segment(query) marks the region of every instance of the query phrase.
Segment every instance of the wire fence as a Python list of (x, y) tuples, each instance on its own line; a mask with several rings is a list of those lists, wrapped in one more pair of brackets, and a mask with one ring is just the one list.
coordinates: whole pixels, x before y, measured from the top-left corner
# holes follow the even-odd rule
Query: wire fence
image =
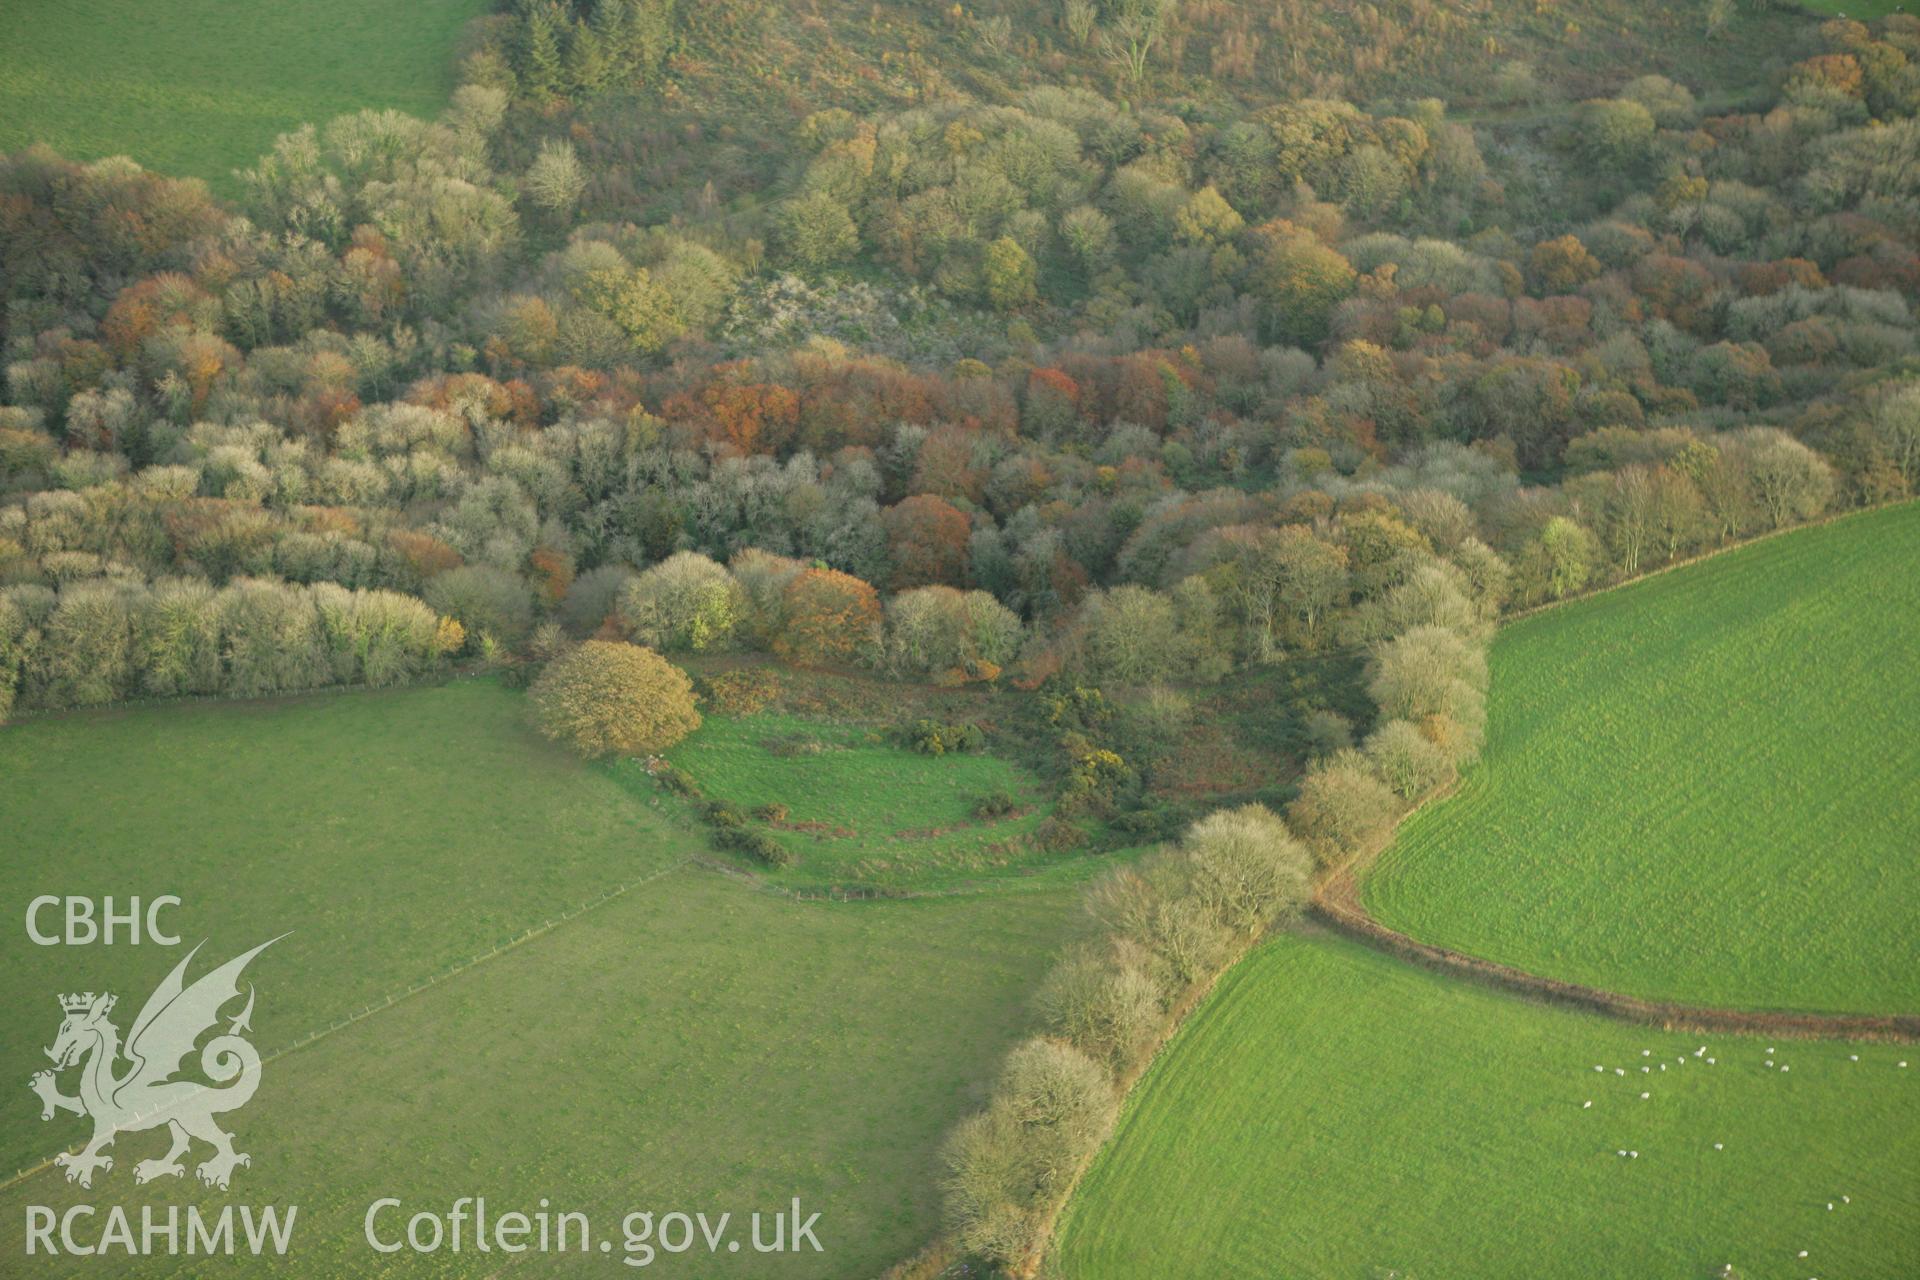
[[(471, 955), (407, 987), (370, 1002), (361, 1009), (260, 1056), (260, 1068), (306, 1048), (320, 1040), (472, 970), (636, 889), (695, 863), (695, 858), (681, 858), (638, 878), (617, 885), (603, 893), (505, 939), (485, 951)], [(17, 1172), (0, 1183), (2, 1192), (54, 1166), (60, 1154), (76, 1154), (83, 1147), (77, 1145)]]

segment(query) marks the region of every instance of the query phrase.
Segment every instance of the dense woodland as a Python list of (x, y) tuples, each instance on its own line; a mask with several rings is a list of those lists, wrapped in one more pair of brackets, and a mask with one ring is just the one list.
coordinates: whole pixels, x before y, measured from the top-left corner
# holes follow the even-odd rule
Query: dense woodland
[[(368, 111), (284, 134), (221, 203), (199, 182), (36, 150), (0, 158), (0, 718), (153, 697), (255, 696), (492, 668), (529, 683), (535, 725), (591, 755), (663, 753), (712, 712), (758, 711), (809, 668), (859, 688), (873, 719), (971, 703), (981, 718), (892, 724), (919, 751), (1004, 750), (1035, 766), (1051, 793), (1030, 840), (1042, 853), (1139, 848), (1086, 892), (1089, 927), (1043, 983), (1034, 1030), (942, 1151), (947, 1234), (899, 1275), (931, 1275), (961, 1256), (1027, 1275), (1045, 1255), (1058, 1212), (1144, 1065), (1222, 971), (1305, 900), (1316, 877), (1369, 854), (1480, 751), (1491, 638), (1500, 619), (1785, 527), (1920, 491), (1920, 18), (1820, 21), (1789, 7), (1601, 0), (1313, 5), (1301, 0), (991, 0), (974, 7), (759, 0), (510, 0), (467, 32), (450, 107), (435, 121)], [(747, 814), (653, 757), (646, 768), (730, 852), (776, 869), (797, 857)], [(1171, 759), (1169, 745), (1217, 714), (1234, 758)]]
[[(1523, 59), (1496, 60), (1466, 111), (1435, 98), (1342, 100), (1470, 43), (1471, 30), (1382, 27), (1382, 63), (1317, 71), (1307, 28), (1252, 31), (1238, 5), (1073, 0), (1023, 26), (959, 12), (905, 88), (882, 58), (873, 92), (794, 91), (788, 110), (720, 129), (708, 30), (664, 0), (528, 1), (475, 24), (451, 107), (435, 122), (370, 111), (287, 134), (247, 173), (237, 205), (119, 159), (78, 165), (41, 150), (0, 159), (6, 407), (0, 409), (0, 707), (57, 708), (173, 694), (243, 694), (411, 678), (451, 661), (545, 654), (596, 633), (675, 651), (767, 650), (794, 664), (864, 666), (915, 679), (1207, 684), (1238, 668), (1362, 645), (1465, 609), (1484, 621), (1822, 513), (1908, 495), (1920, 481), (1920, 399), (1913, 305), (1920, 268), (1920, 20), (1798, 22), (1728, 111), (1657, 73), (1560, 99)], [(771, 144), (741, 159), (750, 126)]]

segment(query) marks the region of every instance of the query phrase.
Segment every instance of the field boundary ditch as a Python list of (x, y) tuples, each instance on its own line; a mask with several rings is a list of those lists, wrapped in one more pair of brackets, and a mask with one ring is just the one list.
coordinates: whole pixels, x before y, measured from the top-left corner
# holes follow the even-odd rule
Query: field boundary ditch
[[(1404, 823), (1426, 806), (1454, 795), (1457, 783), (1430, 792), (1375, 841), (1320, 878), (1308, 903), (1308, 912), (1335, 931), (1408, 963), (1544, 1003), (1575, 1008), (1631, 1023), (1700, 1033), (1765, 1035), (1802, 1038), (1838, 1038), (1920, 1044), (1920, 1014), (1849, 1014), (1802, 1010), (1739, 1009), (1642, 998), (1581, 983), (1552, 978), (1478, 956), (1423, 941), (1381, 922), (1365, 907), (1359, 881), (1376, 858), (1395, 841)], [(1728, 543), (1628, 579), (1510, 614), (1500, 620), (1498, 630), (1543, 612), (1593, 598), (1787, 534), (1830, 525), (1859, 515), (1900, 507), (1916, 500), (1904, 498), (1833, 514)]]
[(1746, 1010), (1645, 999), (1584, 984), (1550, 978), (1499, 962), (1422, 941), (1381, 922), (1367, 910), (1359, 892), (1359, 873), (1380, 850), (1374, 849), (1356, 857), (1320, 881), (1309, 902), (1311, 915), (1341, 934), (1414, 965), (1544, 1003), (1573, 1007), (1622, 1021), (1672, 1030), (1718, 1034), (1748, 1034), (1801, 1038), (1834, 1038), (1920, 1044), (1920, 1014), (1847, 1014), (1789, 1010)]

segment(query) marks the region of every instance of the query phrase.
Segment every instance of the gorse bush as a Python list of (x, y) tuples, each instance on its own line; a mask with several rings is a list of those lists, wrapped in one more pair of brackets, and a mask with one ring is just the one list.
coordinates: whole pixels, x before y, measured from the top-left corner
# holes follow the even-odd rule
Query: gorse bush
[(1035, 829), (1032, 838), (1035, 846), (1048, 853), (1066, 853), (1082, 847), (1088, 842), (1087, 832), (1073, 823), (1056, 814), (1047, 816)]
[(908, 747), (923, 754), (934, 755), (985, 750), (986, 737), (979, 725), (971, 722), (949, 723), (921, 717), (911, 723), (903, 733), (903, 740)]
[(674, 794), (691, 799), (698, 799), (700, 795), (700, 787), (687, 772), (666, 761), (655, 761), (652, 766), (652, 776), (665, 788)]
[(671, 765), (656, 767), (655, 776), (676, 793), (697, 800), (696, 813), (709, 826), (711, 843), (716, 849), (744, 854), (763, 866), (776, 870), (791, 867), (799, 861), (798, 855), (761, 826), (753, 823), (779, 824), (788, 818), (787, 805), (775, 803), (757, 806), (749, 813), (733, 803), (718, 799), (701, 799), (699, 791), (687, 774)]
[(714, 823), (713, 842), (717, 848), (743, 853), (765, 866), (775, 869), (787, 868), (797, 863), (798, 856), (763, 829), (742, 823), (719, 823)]
[(709, 825), (721, 830), (745, 828), (748, 816), (736, 806), (728, 802), (716, 799), (707, 801), (700, 807), (701, 816)]
[(1012, 813), (1018, 808), (1018, 800), (1012, 793), (1004, 791), (996, 791), (983, 796), (976, 800), (972, 807), (972, 813), (977, 818), (988, 820), (1000, 818)]

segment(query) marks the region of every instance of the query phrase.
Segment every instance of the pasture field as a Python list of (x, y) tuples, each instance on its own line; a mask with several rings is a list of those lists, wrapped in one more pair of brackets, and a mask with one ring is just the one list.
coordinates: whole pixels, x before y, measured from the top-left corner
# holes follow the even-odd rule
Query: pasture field
[[(766, 874), (776, 884), (858, 883), (926, 888), (1030, 869), (1050, 856), (1026, 843), (1052, 806), (1042, 783), (1017, 764), (984, 751), (927, 755), (907, 749), (876, 728), (771, 713), (735, 717), (714, 715), (666, 756), (697, 782), (703, 794), (749, 811), (774, 802), (787, 806), (787, 816), (764, 827), (800, 858), (794, 866)], [(1001, 817), (976, 817), (975, 804), (992, 793), (1010, 797), (1017, 807)]]
[[(205, 937), (209, 964), (292, 930), (257, 962), (272, 998), (261, 1003), (256, 1024), (263, 1052), (287, 1044), (606, 892), (685, 858), (698, 844), (616, 783), (523, 726), (520, 696), (488, 680), (430, 688), (249, 703), (189, 703), (67, 715), (0, 727), (0, 823), (8, 855), (0, 861), (0, 897), (23, 908), (35, 895), (181, 897), (168, 922), (189, 947)], [(28, 945), (20, 921), (5, 934), (0, 990), (8, 1006), (46, 1024), (46, 1041), (0, 1043), (0, 1076), (26, 1078), (57, 1021), (56, 991), (113, 988), (133, 1003), (178, 961), (177, 953), (157, 946), (44, 947)], [(48, 1153), (37, 1113), (0, 1109), (0, 1167), (9, 1171)]]
[[(840, 1277), (875, 1273), (921, 1244), (937, 1223), (937, 1144), (1023, 1025), (1023, 1005), (1054, 943), (1067, 901), (1043, 893), (879, 904), (795, 903), (692, 868), (677, 870), (451, 980), (266, 1066), (260, 1095), (227, 1122), (254, 1159), (226, 1196), (183, 1182), (136, 1189), (128, 1167), (165, 1144), (154, 1133), (122, 1136), (117, 1167), (86, 1193), (46, 1171), (0, 1195), (0, 1250), (19, 1257), (24, 1204), (165, 1203), (301, 1205), (290, 1275), (495, 1275), (499, 1255), (375, 1256), (361, 1241), (363, 1213), (381, 1195), (443, 1213), (457, 1196), (485, 1194), (496, 1212), (551, 1203), (583, 1212), (607, 1235), (630, 1210), (749, 1213), (785, 1207), (794, 1196), (822, 1215), (817, 1231), (825, 1252), (794, 1257), (663, 1255), (641, 1274)], [(155, 1259), (150, 1274), (249, 1274), (249, 1260)], [(263, 1009), (293, 984), (261, 961)], [(571, 1269), (604, 1276), (629, 1270), (597, 1255)], [(21, 1086), (9, 1116), (37, 1106)], [(563, 1261), (543, 1257), (526, 1274), (547, 1274)], [(70, 1115), (42, 1132), (79, 1133)]]
[(159, 172), (206, 178), (218, 192), (233, 194), (232, 170), (251, 166), (280, 133), (366, 107), (397, 108), (426, 118), (438, 113), (453, 87), (455, 41), (463, 24), (491, 7), (486, 0), (412, 0), (402, 5), (373, 0), (286, 0), (268, 5), (236, 0), (97, 0), (80, 10), (63, 0), (10, 0), (0, 22), (0, 151), (18, 150), (40, 141), (77, 160), (124, 154)]
[(1904, 504), (1779, 536), (1509, 625), (1493, 643), (1487, 749), (1454, 796), (1413, 815), (1361, 885), (1377, 918), (1421, 939), (1555, 977), (1650, 997), (1735, 1007), (1878, 1012), (1920, 1011), (1920, 865), (1912, 856), (1920, 815), (1920, 667), (1914, 660), (1915, 621), (1920, 619), (1920, 504)]
[[(165, 1146), (155, 1133), (123, 1135), (114, 1168), (85, 1192), (44, 1170), (0, 1194), (0, 1252), (20, 1256), (25, 1203), (300, 1204), (291, 1274), (482, 1274), (500, 1262), (475, 1253), (377, 1258), (361, 1242), (361, 1215), (383, 1194), (442, 1211), (460, 1194), (581, 1209), (607, 1234), (630, 1209), (768, 1212), (797, 1196), (821, 1215), (822, 1255), (657, 1258), (650, 1273), (827, 1276), (872, 1273), (921, 1244), (937, 1223), (937, 1144), (1025, 1023), (1024, 1003), (1066, 928), (1067, 896), (1049, 892), (856, 905), (795, 902), (682, 863), (700, 841), (606, 768), (581, 765), (524, 728), (520, 696), (486, 680), (439, 687), (250, 704), (182, 704), (32, 721), (0, 729), (0, 832), (6, 832), (5, 899), (20, 903), (37, 893), (179, 893), (171, 921), (188, 943), (211, 936), (194, 973), (276, 932), (294, 930), (248, 970), (260, 991), (253, 1039), (267, 1054), (620, 883), (629, 891), (267, 1065), (258, 1097), (227, 1121), (254, 1160), (224, 1196), (185, 1182), (135, 1188), (130, 1165)], [(25, 1033), (0, 1048), (0, 1073), (16, 1084), (0, 1118), (8, 1174), (85, 1136), (75, 1116), (44, 1123), (25, 1083), (55, 1033), (58, 991), (111, 988), (122, 996), (121, 1029), (183, 949), (32, 947), (17, 922), (4, 944), (6, 997)], [(200, 1258), (146, 1263), (152, 1274), (224, 1274)]]
[(1410, 966), (1340, 938), (1294, 934), (1275, 937), (1235, 968), (1165, 1050), (1129, 1099), (1116, 1132), (1070, 1202), (1055, 1251), (1059, 1276), (1104, 1280), (1175, 1275), (1272, 1275), (1307, 1280), (1378, 1277), (1713, 1276), (1730, 1261), (1744, 1280), (1803, 1280), (1811, 1275), (1891, 1280), (1920, 1273), (1920, 1061), (1911, 1046), (1689, 1037), (1528, 1003)]
[(1811, 12), (1822, 17), (1844, 17), (1863, 22), (1877, 20), (1898, 12), (1906, 12), (1908, 0), (1801, 0), (1805, 7)]

